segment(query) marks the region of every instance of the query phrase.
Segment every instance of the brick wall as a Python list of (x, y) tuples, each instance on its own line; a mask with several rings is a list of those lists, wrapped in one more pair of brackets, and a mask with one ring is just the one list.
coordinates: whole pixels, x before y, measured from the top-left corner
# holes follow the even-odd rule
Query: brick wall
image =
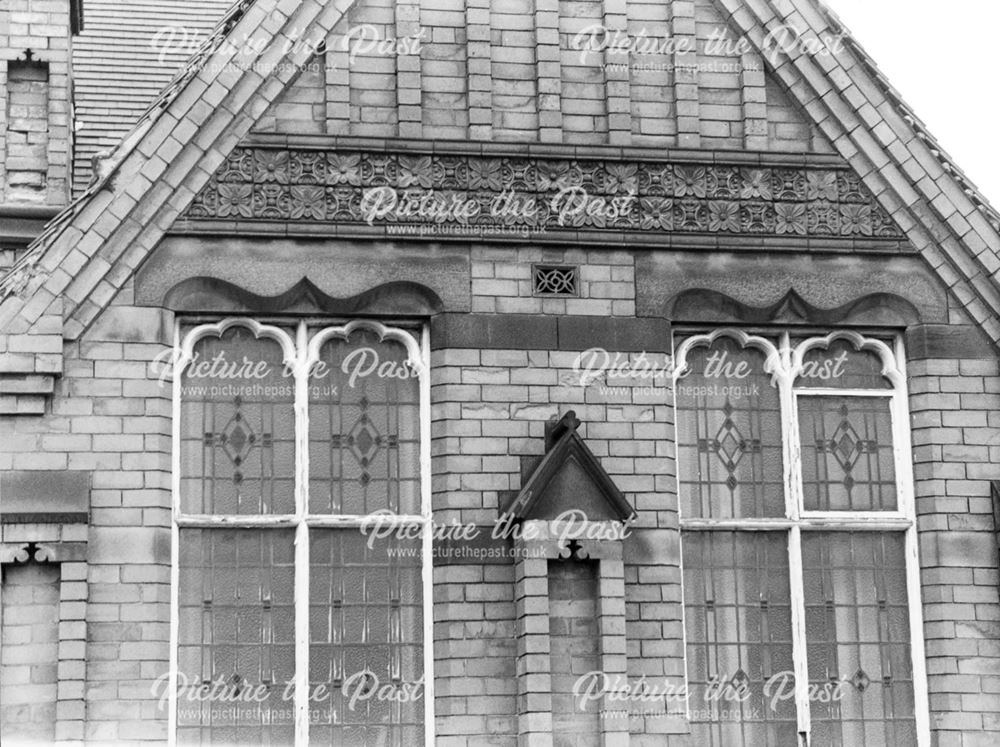
[[(545, 422), (571, 409), (582, 420), (581, 435), (640, 514), (634, 540), (626, 542), (626, 603), (629, 675), (679, 685), (683, 683), (683, 652), (674, 457), (672, 399), (665, 389), (651, 390), (647, 381), (610, 380), (610, 389), (569, 385), (577, 352), (449, 349), (432, 352), (432, 461), (435, 516), (438, 522), (460, 521), (492, 527), (498, 515), (500, 493), (520, 488), (520, 457), (543, 454)], [(435, 607), (440, 745), (474, 745), (487, 738), (496, 744), (516, 744), (515, 682), (509, 678), (514, 671), (514, 639), (508, 635), (514, 624), (514, 582), (512, 566), (453, 565), (435, 570), (435, 601), (446, 602)], [(672, 727), (670, 723), (651, 718), (642, 728), (656, 741)], [(473, 681), (469, 669), (497, 674), (497, 680)], [(484, 697), (483, 687), (501, 689), (494, 698)], [(649, 360), (662, 365), (666, 355), (652, 355)]]
[(579, 678), (591, 672), (600, 671), (599, 631), (598, 626), (597, 566), (595, 562), (549, 561), (549, 623), (551, 646), (553, 739), (553, 747), (600, 747), (600, 718), (593, 702), (581, 710), (573, 687)]
[(166, 731), (165, 714), (158, 710), (152, 684), (166, 671), (169, 656), (170, 542), (170, 443), (171, 391), (157, 380), (159, 370), (151, 363), (165, 348), (155, 328), (143, 336), (110, 327), (96, 330), (68, 352), (66, 386), (56, 397), (54, 411), (60, 412), (69, 432), (42, 436), (47, 452), (57, 457), (62, 450), (71, 469), (92, 470), (90, 557), (88, 567), (87, 738), (98, 741), (163, 739)]
[(7, 113), (6, 156), (7, 200), (21, 202), (44, 201), (47, 184), (49, 138), (49, 86), (47, 65), (43, 64), (9, 62), (7, 80)]
[(31, 563), (23, 566), (8, 566), (3, 569), (0, 593), (0, 609), (2, 613), (2, 639), (0, 643), (0, 741), (12, 745), (31, 743), (52, 743), (55, 739), (59, 626), (60, 574), (58, 566)]
[(286, 89), (257, 123), (254, 128), (257, 132), (292, 131), (311, 134), (324, 134), (326, 130), (326, 82), (327, 76), (326, 65), (328, 61), (321, 54), (308, 64), (296, 78), (295, 84)]
[[(129, 287), (80, 341), (64, 346), (65, 369), (45, 417), (0, 417), (0, 470), (82, 470), (92, 473), (86, 648), (86, 736), (92, 740), (162, 739), (166, 722), (151, 688), (169, 659), (170, 389), (160, 386), (152, 361), (169, 347), (170, 320), (156, 309), (135, 307)], [(577, 350), (486, 349), (451, 347), (432, 351), (432, 481), (436, 518), (493, 526), (503, 493), (520, 488), (521, 458), (543, 454), (545, 422), (573, 408), (582, 422), (581, 435), (640, 514), (639, 525), (625, 547), (625, 613), (629, 679), (683, 685), (684, 671), (672, 408), (670, 393), (641, 381), (615, 381), (583, 387), (571, 384)], [(1000, 374), (995, 360), (913, 359), (909, 365), (914, 454), (931, 705), (939, 746), (969, 747), (990, 744), (1000, 732), (996, 703), (1000, 693), (1000, 598), (989, 490), (1000, 455)], [(439, 744), (453, 747), (480, 744), (514, 745), (517, 735), (515, 578), (512, 564), (455, 563), (437, 567), (434, 573), (436, 682)], [(482, 247), (471, 248), (469, 280), (474, 312), (495, 314), (634, 316), (634, 259), (631, 252)], [(541, 299), (530, 296), (530, 264), (537, 261), (581, 264), (581, 299)], [(651, 718), (631, 724), (635, 745), (674, 744), (679, 726), (670, 720)], [(647, 351), (665, 350), (668, 340), (648, 340)], [(957, 326), (969, 320), (956, 312), (951, 319)]]
[[(399, 121), (396, 74), (396, 61), (393, 57), (372, 50), (359, 52), (349, 69), (350, 132), (355, 135), (366, 136), (395, 136), (399, 134), (397, 122)], [(396, 39), (394, 5), (390, 0), (366, 0), (353, 6), (348, 15), (347, 23), (341, 23), (334, 35), (341, 38), (349, 29), (365, 26), (372, 28), (377, 39)]]
[(423, 126), (437, 138), (460, 139), (467, 137), (469, 124), (468, 67), (467, 61), (466, 14), (464, 0), (423, 0), (420, 4), (420, 23), (427, 37), (421, 45), (420, 56), (421, 90), (418, 95)]
[[(635, 269), (632, 255), (627, 252), (549, 249), (539, 247), (495, 248), (476, 246), (471, 249), (472, 265), (472, 311), (489, 313), (560, 314), (627, 317), (635, 315), (634, 286)], [(532, 263), (579, 266), (579, 295), (575, 297), (555, 297), (533, 296)]]
[(996, 465), (1000, 456), (1000, 384), (996, 360), (913, 360), (909, 365), (915, 489), (919, 533), (928, 677), (932, 723), (940, 747), (983, 747), (1000, 742), (1000, 574), (997, 567), (997, 548), (990, 489), (992, 480), (1000, 478)]
[(723, 45), (711, 45), (711, 35), (715, 29), (727, 28), (713, 0), (696, 0), (695, 13), (699, 42), (697, 62), (701, 69), (698, 74), (699, 110), (701, 121), (700, 134), (703, 147), (722, 148), (740, 148), (743, 144), (744, 131), (743, 98), (744, 94), (741, 83), (741, 57), (733, 57)]
[[(167, 348), (169, 325), (156, 310), (134, 307), (128, 288), (96, 326), (64, 349), (65, 368), (46, 417), (0, 417), (0, 469), (81, 470), (92, 472), (90, 551), (87, 573), (86, 736), (93, 740), (162, 739), (166, 723), (151, 689), (169, 658), (170, 391), (160, 386), (152, 361)], [(648, 382), (615, 381), (583, 387), (570, 384), (577, 351), (452, 348), (432, 352), (432, 433), (434, 506), (438, 520), (493, 525), (503, 492), (520, 488), (521, 457), (542, 454), (545, 422), (573, 408), (582, 421), (581, 434), (640, 514), (639, 526), (625, 546), (626, 630), (629, 678), (682, 685), (684, 675), (672, 409), (669, 391), (647, 389)], [(998, 577), (989, 491), (999, 453), (1000, 373), (994, 360), (911, 360), (911, 404), (931, 703), (939, 745), (989, 745), (1000, 730), (995, 702), (1000, 692)], [(446, 564), (435, 569), (435, 643), (440, 745), (515, 744), (517, 735), (514, 573), (512, 565)], [(526, 296), (531, 261), (579, 261), (588, 297), (603, 283), (622, 296), (633, 286), (634, 266), (630, 253), (498, 249), (473, 248), (470, 279), (474, 301), (490, 300), (489, 313), (608, 314), (621, 299), (558, 299), (559, 306)], [(653, 718), (632, 725), (634, 744), (663, 744), (664, 734), (675, 740), (676, 722)], [(669, 342), (650, 340), (650, 352)]]
[[(677, 129), (675, 102), (673, 56), (665, 49), (662, 53), (649, 55), (631, 67), (630, 80), (633, 140), (636, 144), (651, 143), (674, 139)], [(628, 7), (629, 18), (627, 28), (630, 35), (636, 37), (644, 33), (655, 38), (669, 38), (672, 32), (671, 3), (650, 1), (646, 2), (629, 2)]]
[[(434, 138), (673, 147), (834, 152), (830, 146), (764, 71), (764, 61), (754, 53), (739, 54), (718, 40), (738, 40), (711, 0), (666, 3), (630, 2), (619, 12), (600, 0), (411, 0), (399, 4), (381, 0), (359, 0), (329, 38), (330, 51), (297, 78), (255, 127), (259, 132), (348, 134), (365, 137), (422, 137), (425, 128)], [(689, 37), (697, 51), (678, 55), (671, 49), (677, 39)]]
[(88, 560), (85, 591), (87, 600), (86, 643), (86, 739), (97, 741), (164, 739), (167, 715), (158, 710), (152, 685), (167, 669), (169, 650), (171, 388), (159, 383), (160, 370), (153, 362), (169, 340), (169, 325), (160, 324), (157, 310), (130, 307), (131, 291), (125, 290), (105, 317), (78, 342), (65, 345), (65, 373), (59, 380), (46, 417), (0, 417), (0, 469), (29, 470), (79, 470), (92, 473)]
[(4, 273), (7, 270), (13, 265), (18, 252), (13, 248), (0, 247), (0, 274)]
[(539, 122), (537, 103), (538, 87), (535, 52), (536, 40), (533, 15), (533, 0), (492, 0), (490, 7), (491, 41), (492, 133), (498, 140), (520, 140), (533, 138), (538, 130)]
[[(0, 5), (0, 154), (0, 200), (11, 202), (30, 202), (54, 205), (67, 204), (69, 183), (69, 155), (71, 151), (70, 100), (70, 0), (11, 0)], [(16, 61), (27, 61), (26, 52), (31, 49), (31, 58), (41, 65), (21, 65)]]
[(583, 54), (571, 44), (574, 38), (589, 27), (602, 24), (604, 15), (604, 3), (600, 0), (559, 0), (559, 33), (561, 44), (560, 66), (561, 76), (562, 125), (565, 133), (574, 141), (582, 143), (608, 143), (608, 116), (605, 86), (604, 55), (600, 51)]
[(806, 119), (799, 107), (792, 102), (784, 91), (776, 82), (768, 80), (766, 87), (769, 143), (771, 148), (777, 150), (800, 151), (804, 142), (810, 142), (815, 150), (822, 153), (834, 153), (833, 148)]
[(517, 732), (517, 683), (515, 667), (516, 652), (513, 565), (447, 565), (435, 569), (434, 577), (435, 623), (434, 627), (435, 667), (435, 703), (438, 747), (456, 747), (470, 744), (470, 740), (485, 739), (496, 745), (515, 745)]
[[(14, 409), (0, 418), (0, 470), (86, 471), (92, 478), (87, 575), (69, 582), (75, 611), (86, 597), (86, 663), (77, 638), (59, 658), (59, 676), (86, 673), (86, 737), (95, 741), (163, 739), (166, 719), (151, 688), (168, 661), (171, 397), (149, 364), (170, 344), (166, 315), (133, 305), (128, 289), (110, 311), (82, 333), (131, 266), (97, 285), (106, 268), (98, 258), (73, 280), (48, 286), (68, 288), (66, 326), (57, 302), (37, 324), (38, 336), (3, 339), (4, 364), (21, 376), (20, 356), (60, 359), (44, 373), (60, 375), (51, 398), (20, 378), (14, 382)], [(583, 62), (570, 41), (586, 24), (606, 19), (619, 4), (580, 0), (537, 0), (524, 7), (531, 24), (523, 28), (503, 3), (465, 5), (370, 0), (353, 8), (343, 29), (370, 23), (382, 41), (426, 26), (447, 50), (438, 55), (363, 53), (336, 73), (302, 74), (263, 127), (279, 131), (348, 133), (384, 137), (471, 133), (473, 121), (447, 109), (464, 76), (483, 75), (484, 40), (460, 40), (460, 16), (489, 26), (491, 87), (465, 85), (471, 109), (473, 89), (502, 139), (601, 144), (624, 132), (611, 124), (623, 100), (640, 118), (626, 134), (642, 133), (645, 145), (742, 148), (766, 135), (764, 146), (784, 150), (830, 150), (776, 83), (724, 70), (704, 76), (674, 76), (671, 107), (644, 106), (662, 101), (660, 87), (609, 78), (600, 58)], [(583, 421), (581, 434), (641, 515), (635, 536), (627, 545), (624, 567), (629, 676), (684, 681), (672, 405), (669, 394), (627, 381), (614, 390), (566, 385), (577, 350), (526, 350), (534, 341), (504, 349), (446, 348), (433, 352), (433, 487), (437, 519), (493, 524), (502, 493), (519, 488), (521, 457), (541, 454), (545, 422), (572, 408)], [(938, 747), (993, 744), (1000, 730), (996, 704), (1000, 692), (998, 576), (989, 495), (998, 440), (997, 361), (941, 355), (911, 362), (913, 434), (931, 704)], [(435, 637), (440, 745), (516, 744), (514, 570), (508, 565), (454, 564), (435, 569)], [(472, 311), (483, 314), (576, 315), (597, 318), (634, 316), (636, 308), (634, 256), (622, 251), (543, 250), (529, 247), (502, 250), (478, 246), (471, 251), (468, 285)], [(65, 0), (10, 0), (0, 10), (0, 53), (4, 90), (8, 90), (8, 63), (30, 45), (49, 66), (46, 198), (55, 202), (65, 178), (68, 49)], [(532, 261), (581, 264), (579, 298), (535, 298), (530, 292)], [(702, 41), (716, 20), (702, 0), (674, 0), (671, 27)], [(83, 249), (66, 249), (67, 264), (84, 264), (84, 252), (96, 252), (114, 215), (104, 213)], [(635, 745), (660, 745), (670, 725), (634, 724)], [(111, 258), (139, 229), (134, 223), (99, 252)], [(9, 153), (10, 111), (2, 109), (5, 156)], [(147, 194), (147, 186), (137, 176), (126, 191)], [(826, 96), (824, 105), (847, 108), (846, 100)], [(950, 283), (960, 282), (945, 264), (939, 274)], [(141, 254), (143, 238), (126, 255), (133, 260)], [(30, 302), (36, 308), (52, 299), (40, 293)], [(83, 707), (65, 708), (82, 721)], [(81, 339), (63, 344), (62, 331)], [(72, 617), (74, 635), (85, 627)], [(326, 125), (315, 123), (324, 108)]]

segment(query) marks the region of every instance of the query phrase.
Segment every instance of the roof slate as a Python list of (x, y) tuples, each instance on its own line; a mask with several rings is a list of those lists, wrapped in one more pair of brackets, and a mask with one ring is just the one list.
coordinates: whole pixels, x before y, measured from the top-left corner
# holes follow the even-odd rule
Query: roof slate
[(73, 56), (76, 121), (73, 185), (73, 193), (76, 197), (85, 190), (92, 176), (92, 159), (96, 154), (113, 149), (132, 128), (162, 90), (192, 55), (199, 41), (205, 41), (232, 4), (230, 0), (87, 0), (84, 31), (73, 40)]

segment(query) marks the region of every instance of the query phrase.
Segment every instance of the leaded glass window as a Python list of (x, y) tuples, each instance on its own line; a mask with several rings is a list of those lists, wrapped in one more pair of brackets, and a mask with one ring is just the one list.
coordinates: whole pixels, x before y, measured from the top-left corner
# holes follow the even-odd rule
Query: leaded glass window
[[(792, 639), (787, 545), (778, 533), (724, 532), (691, 532), (682, 544), (684, 569), (703, 569), (702, 573), (688, 573), (684, 577), (688, 643), (687, 666), (694, 743), (700, 745), (783, 745), (795, 743), (796, 719), (794, 698), (782, 697), (772, 702), (768, 688), (782, 672), (793, 672)], [(727, 718), (712, 718), (724, 713)]]
[(723, 338), (710, 348), (701, 346), (690, 351), (688, 372), (677, 383), (677, 406), (683, 415), (678, 417), (678, 462), (687, 480), (681, 484), (680, 495), (683, 514), (688, 517), (709, 518), (752, 518), (775, 517), (783, 514), (785, 505), (781, 459), (780, 403), (777, 389), (771, 384), (766, 353), (758, 349), (741, 347), (736, 340)]
[[(233, 696), (233, 704), (225, 708), (219, 700), (199, 700), (182, 697), (178, 703), (177, 734), (179, 743), (248, 744), (252, 743), (291, 744), (294, 740), (294, 721), (289, 703), (282, 703), (284, 683), (295, 680), (294, 529), (257, 530), (189, 527), (180, 531), (179, 620), (177, 665), (187, 689), (221, 681), (225, 692)], [(239, 698), (240, 693), (261, 686), (261, 698), (247, 704)]]
[(897, 509), (896, 479), (891, 424), (890, 401), (883, 397), (812, 396), (797, 398), (798, 410), (804, 505), (806, 511), (880, 511)]
[(429, 455), (424, 414), (428, 390), (424, 347), (416, 333), (360, 320), (341, 326), (264, 324), (244, 318), (178, 329), (175, 395), (175, 626), (171, 684), (171, 733), (179, 743), (302, 745), (311, 743), (406, 747), (430, 740), (430, 698), (423, 693), (431, 659), (423, 640), (429, 600), (423, 589), (429, 561), (429, 486), (421, 468)]
[[(348, 340), (335, 338), (326, 341), (319, 350), (317, 371), (350, 371), (335, 397), (329, 392), (334, 385), (315, 377), (309, 395), (310, 461), (310, 508), (312, 512), (340, 515), (367, 514), (382, 510), (405, 514), (418, 514), (420, 510), (419, 392), (415, 386), (405, 348), (391, 341), (381, 341), (371, 331), (359, 330)], [(373, 366), (383, 368), (384, 375), (360, 375)], [(359, 374), (351, 383), (350, 375), (355, 372)]]
[[(250, 329), (238, 326), (227, 329), (220, 336), (201, 338), (194, 345), (191, 360), (183, 371), (180, 421), (181, 431), (181, 510), (187, 514), (239, 515), (286, 514), (295, 513), (295, 457), (294, 386), (284, 373), (284, 358), (281, 345), (273, 339), (257, 338)], [(244, 361), (254, 361), (254, 367), (247, 367)]]
[(914, 690), (909, 617), (906, 592), (905, 543), (901, 533), (849, 532), (810, 532), (803, 535), (802, 549), (810, 687), (819, 693), (836, 681), (837, 685), (829, 691), (840, 696), (816, 701), (812, 704), (813, 744), (862, 745), (917, 745), (914, 708)]
[(765, 743), (818, 746), (930, 744), (916, 554), (916, 539), (902, 347), (899, 341), (864, 337), (850, 331), (794, 340), (788, 335), (752, 335), (733, 329), (686, 338), (677, 348), (675, 392), (689, 706), (692, 733), (698, 745), (748, 747)]

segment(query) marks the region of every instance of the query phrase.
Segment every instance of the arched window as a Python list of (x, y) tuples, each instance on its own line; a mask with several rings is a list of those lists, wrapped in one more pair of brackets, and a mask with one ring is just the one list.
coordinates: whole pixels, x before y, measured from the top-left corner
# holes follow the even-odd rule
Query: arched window
[(810, 744), (816, 746), (851, 744), (885, 745), (929, 743), (905, 378), (901, 343), (844, 332), (799, 339), (750, 335), (738, 330), (722, 330), (682, 340), (676, 355), (677, 448), (681, 519), (689, 712), (693, 737), (699, 745)]
[(429, 620), (430, 522), (427, 425), (428, 387), (424, 347), (415, 333), (361, 320), (334, 327), (268, 325), (245, 319), (232, 319), (179, 330), (174, 379), (176, 404), (174, 490), (175, 562), (171, 734), (179, 743), (243, 743), (420, 744), (430, 733), (430, 650), (424, 646), (425, 621)]

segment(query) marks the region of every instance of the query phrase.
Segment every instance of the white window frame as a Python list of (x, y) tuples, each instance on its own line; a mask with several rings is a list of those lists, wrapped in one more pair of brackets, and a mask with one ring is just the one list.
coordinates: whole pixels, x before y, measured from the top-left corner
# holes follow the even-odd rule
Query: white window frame
[[(765, 354), (764, 372), (770, 374), (779, 394), (786, 517), (737, 519), (685, 518), (678, 507), (681, 541), (685, 530), (722, 531), (787, 531), (788, 538), (790, 594), (796, 708), (798, 734), (811, 734), (811, 727), (801, 537), (804, 531), (905, 532), (905, 556), (917, 747), (930, 747), (931, 739), (917, 533), (904, 344), (900, 335), (895, 335), (893, 344), (849, 330), (834, 331), (824, 336), (809, 336), (792, 348), (790, 332), (783, 331), (768, 338), (732, 328), (721, 328), (705, 334), (691, 334), (676, 348), (673, 373), (674, 388), (686, 372), (691, 349), (710, 346), (721, 337), (736, 340), (742, 347), (758, 349)], [(805, 396), (879, 397), (889, 399), (897, 490), (896, 511), (805, 511), (804, 504), (798, 410), (798, 399)], [(794, 386), (808, 351), (827, 348), (835, 341), (847, 341), (857, 350), (875, 353), (883, 363), (882, 375), (892, 384), (890, 389), (843, 389)], [(687, 683), (687, 632), (684, 624), (685, 678)], [(679, 432), (675, 416), (675, 444), (679, 443)], [(683, 480), (678, 464), (678, 487)], [(690, 719), (690, 697), (686, 703)]]
[[(380, 516), (380, 526), (421, 525), (422, 553), (424, 740), (426, 746), (434, 745), (433, 606), (430, 379), (429, 330), (425, 323), (417, 333), (371, 320), (356, 319), (341, 325), (322, 327), (323, 321), (301, 319), (283, 328), (245, 317), (230, 317), (216, 323), (200, 324), (183, 333), (180, 319), (174, 325), (172, 436), (172, 549), (168, 745), (175, 746), (177, 734), (177, 694), (179, 627), (179, 536), (181, 528), (253, 528), (283, 526), (295, 529), (295, 671), (294, 702), (296, 747), (307, 747), (309, 730), (309, 527), (361, 528), (366, 517), (358, 515), (314, 515), (309, 513), (309, 372), (319, 359), (323, 344), (332, 339), (347, 339), (357, 330), (367, 330), (381, 339), (401, 343), (407, 351), (408, 362), (419, 377), (420, 486), (421, 512), (416, 515)], [(181, 397), (183, 372), (193, 358), (195, 344), (206, 337), (220, 337), (232, 327), (244, 327), (257, 337), (274, 340), (281, 346), (285, 364), (294, 376), (295, 450), (295, 514), (282, 515), (234, 516), (184, 514), (181, 509)]]

